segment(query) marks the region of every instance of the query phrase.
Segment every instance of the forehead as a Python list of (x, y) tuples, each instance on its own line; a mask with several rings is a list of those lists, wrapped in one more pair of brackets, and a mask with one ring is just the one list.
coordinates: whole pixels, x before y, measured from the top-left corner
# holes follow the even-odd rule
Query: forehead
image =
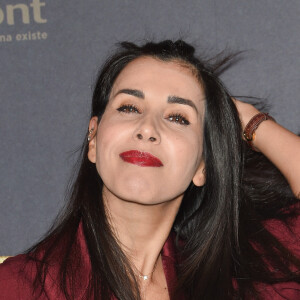
[(114, 84), (112, 90), (112, 95), (116, 93), (119, 89), (128, 88), (141, 89), (146, 94), (151, 92), (151, 89), (180, 96), (185, 96), (191, 98), (194, 100), (204, 100), (204, 92), (201, 84), (195, 75), (195, 71), (190, 67), (178, 61), (162, 61), (156, 58), (150, 57), (140, 57), (131, 62), (121, 71)]

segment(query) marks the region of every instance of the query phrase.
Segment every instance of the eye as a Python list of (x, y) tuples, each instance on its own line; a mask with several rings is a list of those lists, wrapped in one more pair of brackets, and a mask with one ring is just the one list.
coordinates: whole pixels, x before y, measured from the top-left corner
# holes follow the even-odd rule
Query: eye
[(131, 104), (125, 104), (127, 105), (122, 105), (117, 109), (119, 112), (128, 113), (136, 113), (140, 114), (140, 112), (137, 107)]
[(182, 125), (189, 125), (190, 123), (187, 119), (180, 114), (173, 114), (175, 115), (170, 115), (166, 118), (171, 122), (172, 122)]

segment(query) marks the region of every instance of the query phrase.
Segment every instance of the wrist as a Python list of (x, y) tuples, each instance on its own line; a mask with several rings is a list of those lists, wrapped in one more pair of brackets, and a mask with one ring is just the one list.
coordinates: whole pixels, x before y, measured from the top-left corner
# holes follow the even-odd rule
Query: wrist
[(270, 120), (274, 122), (276, 122), (274, 118), (272, 117), (267, 113), (264, 113), (260, 112), (256, 114), (248, 121), (248, 122), (243, 131), (243, 136), (250, 148), (251, 148), (255, 151), (259, 152), (260, 151), (256, 145), (255, 146), (254, 142), (256, 139), (256, 132), (259, 126), (265, 121)]

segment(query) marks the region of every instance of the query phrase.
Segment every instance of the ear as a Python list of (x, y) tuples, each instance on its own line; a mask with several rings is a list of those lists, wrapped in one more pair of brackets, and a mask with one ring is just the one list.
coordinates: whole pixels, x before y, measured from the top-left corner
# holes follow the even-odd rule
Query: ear
[(94, 116), (96, 117), (92, 117), (89, 123), (88, 143), (89, 145), (88, 155), (88, 159), (93, 163), (96, 163), (96, 139), (98, 124), (98, 117)]
[(205, 183), (206, 178), (205, 177), (205, 164), (203, 159), (202, 159), (198, 168), (193, 178), (193, 183), (197, 186), (203, 186)]

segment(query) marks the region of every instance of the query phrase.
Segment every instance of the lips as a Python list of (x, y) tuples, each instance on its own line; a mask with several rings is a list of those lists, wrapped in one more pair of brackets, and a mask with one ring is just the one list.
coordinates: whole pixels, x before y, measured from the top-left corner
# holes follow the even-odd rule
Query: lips
[(137, 165), (143, 167), (159, 167), (163, 166), (162, 162), (156, 157), (151, 154), (147, 152), (143, 152), (136, 150), (132, 150), (121, 153), (120, 152), (120, 157), (126, 162)]

